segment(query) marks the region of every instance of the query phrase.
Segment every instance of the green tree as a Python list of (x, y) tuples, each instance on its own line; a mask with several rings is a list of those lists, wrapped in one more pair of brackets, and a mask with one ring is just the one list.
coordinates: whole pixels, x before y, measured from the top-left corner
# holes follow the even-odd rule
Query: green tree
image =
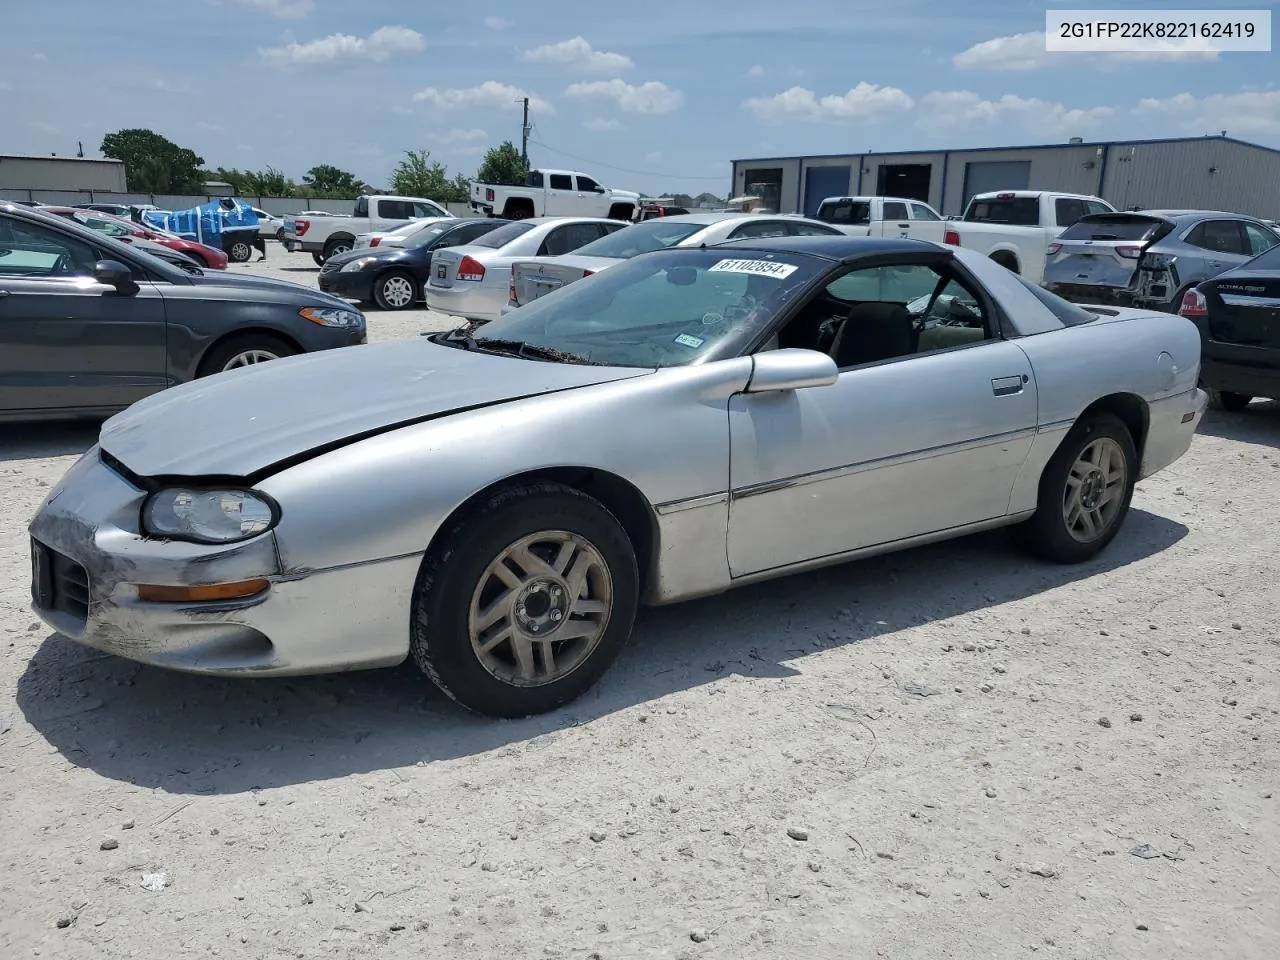
[(512, 142), (508, 140), (487, 151), (475, 178), (482, 182), (508, 184), (523, 184), (526, 180), (529, 168)]
[(243, 176), (243, 186), (237, 189), (248, 195), (262, 197), (291, 197), (295, 195), (296, 189), (296, 184), (279, 170), (269, 166), (264, 171), (248, 171)]
[(445, 165), (437, 161), (430, 161), (430, 152), (426, 150), (409, 150), (393, 171), (390, 183), (392, 191), (399, 195), (422, 197), (445, 203), (452, 199), (453, 185), (449, 179)]
[(303, 177), (304, 184), (312, 195), (326, 195), (345, 198), (354, 197), (363, 192), (365, 186), (355, 175), (330, 164), (320, 164), (309, 169)]
[(200, 168), (205, 161), (192, 150), (180, 146), (161, 135), (145, 128), (127, 128), (105, 135), (100, 148), (103, 155), (123, 162), (126, 169), (127, 186), (131, 192), (171, 194), (197, 193), (202, 191), (203, 179)]
[(470, 183), (472, 178), (462, 173), (457, 173), (450, 182), (452, 193), (450, 200), (453, 202), (460, 202), (464, 203), (468, 201), (470, 196)]

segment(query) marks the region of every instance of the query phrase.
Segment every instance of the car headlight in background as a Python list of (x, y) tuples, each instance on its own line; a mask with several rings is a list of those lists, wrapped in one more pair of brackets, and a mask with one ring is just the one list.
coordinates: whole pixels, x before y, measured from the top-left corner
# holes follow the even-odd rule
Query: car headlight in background
[(299, 315), (305, 319), (322, 326), (337, 328), (358, 328), (364, 326), (365, 319), (362, 313), (354, 311), (328, 307), (306, 307), (299, 310)]
[(143, 530), (149, 536), (166, 537), (213, 544), (230, 543), (251, 538), (269, 530), (278, 518), (277, 510), (266, 497), (246, 490), (216, 489), (166, 488), (150, 496), (144, 505), (142, 514)]
[(371, 256), (356, 259), (345, 264), (341, 267), (339, 272), (358, 272), (378, 259)]

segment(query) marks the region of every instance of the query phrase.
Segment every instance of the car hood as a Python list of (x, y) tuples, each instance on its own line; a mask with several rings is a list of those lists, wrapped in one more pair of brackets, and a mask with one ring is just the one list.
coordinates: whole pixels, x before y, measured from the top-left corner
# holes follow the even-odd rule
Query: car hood
[(236, 291), (260, 293), (272, 292), (278, 295), (275, 299), (295, 299), (300, 306), (323, 304), (350, 310), (351, 306), (348, 302), (321, 292), (314, 288), (289, 281), (249, 274), (218, 271), (215, 273), (189, 277), (194, 286), (208, 286), (229, 287)]
[(104, 423), (99, 441), (103, 451), (136, 476), (148, 478), (243, 478), (251, 482), (312, 456), (391, 429), (497, 403), (643, 375), (647, 370), (543, 362), (447, 348), (421, 338), (301, 355), (225, 372), (166, 390), (138, 402)]

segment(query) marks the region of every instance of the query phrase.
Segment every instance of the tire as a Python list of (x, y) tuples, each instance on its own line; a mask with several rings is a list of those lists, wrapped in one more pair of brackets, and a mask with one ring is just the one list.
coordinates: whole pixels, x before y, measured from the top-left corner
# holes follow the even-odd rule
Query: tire
[(1213, 406), (1217, 409), (1229, 412), (1241, 412), (1250, 404), (1253, 398), (1252, 396), (1233, 392), (1215, 390), (1210, 392), (1210, 400)]
[[(413, 594), (410, 649), (417, 664), (446, 695), (468, 710), (495, 718), (517, 718), (548, 712), (574, 700), (596, 683), (623, 649), (631, 632), (639, 597), (639, 575), (634, 548), (618, 520), (596, 500), (579, 491), (556, 483), (536, 482), (501, 489), (455, 518), (422, 563)], [(523, 544), (525, 554), (542, 560), (547, 575), (535, 577), (515, 560), (505, 560), (506, 577), (500, 580), (493, 570), (510, 553), (519, 553)], [(581, 600), (593, 609), (576, 611), (583, 619), (574, 619), (570, 577), (582, 564), (582, 586), (594, 595)], [(512, 595), (505, 609), (488, 627), (478, 624), (473, 643), (473, 608), (497, 610), (503, 594)], [(488, 655), (477, 647), (485, 639), (495, 639), (494, 631), (524, 639), (522, 645), (501, 639)], [(583, 636), (538, 641), (535, 635), (540, 628), (549, 639), (569, 629)], [(560, 575), (553, 566), (560, 550), (573, 545)], [(515, 606), (521, 590), (529, 602), (523, 607)], [(519, 649), (528, 668), (521, 679)], [(547, 669), (563, 674), (546, 679)], [(553, 650), (549, 663), (544, 651)]]
[(275, 239), (279, 242), (283, 243), (285, 236), (285, 231), (283, 227), (281, 227), (276, 230), (275, 235)]
[(313, 252), (312, 256), (314, 263), (318, 266), (323, 266), (325, 261), (325, 257), (321, 253), (317, 252)]
[(354, 246), (354, 241), (345, 239), (335, 239), (327, 242), (324, 247), (322, 255), (323, 259), (321, 263), (336, 255), (351, 251)]
[[(1139, 465), (1135, 444), (1126, 424), (1109, 413), (1097, 413), (1081, 418), (1068, 434), (1045, 468), (1040, 481), (1037, 511), (1031, 518), (1014, 528), (1015, 537), (1023, 548), (1041, 559), (1062, 564), (1080, 563), (1092, 558), (1108, 545), (1118, 532), (1129, 510)], [(1075, 512), (1068, 498), (1079, 492), (1087, 501), (1112, 485), (1105, 482), (1108, 469), (1114, 475), (1118, 468), (1124, 472), (1114, 480), (1114, 494), (1090, 510), (1080, 511), (1072, 525), (1068, 525), (1069, 510)], [(1089, 460), (1100, 461), (1099, 453), (1110, 461), (1107, 470), (1089, 469)], [(1068, 485), (1073, 476), (1082, 483)], [(1091, 535), (1088, 529), (1091, 522), (1096, 529)]]
[(389, 311), (410, 309), (417, 304), (420, 294), (418, 284), (408, 272), (400, 270), (395, 270), (384, 273), (375, 279), (372, 292), (374, 300), (380, 309)]
[(235, 239), (229, 245), (226, 250), (227, 255), (230, 262), (239, 263), (248, 262), (252, 256), (253, 247), (251, 242), (247, 240)]
[(199, 369), (198, 378), (253, 364), (294, 355), (299, 352), (297, 348), (280, 338), (265, 334), (248, 334), (229, 339), (213, 347), (202, 360)]
[(532, 218), (534, 215), (534, 211), (531, 205), (519, 204), (512, 204), (505, 209), (503, 214), (504, 218), (511, 220), (520, 220)]

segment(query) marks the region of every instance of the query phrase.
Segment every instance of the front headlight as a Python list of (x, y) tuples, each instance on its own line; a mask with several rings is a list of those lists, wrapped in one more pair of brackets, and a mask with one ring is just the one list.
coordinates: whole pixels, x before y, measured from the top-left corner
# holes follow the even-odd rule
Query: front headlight
[(306, 307), (299, 310), (299, 315), (305, 319), (322, 326), (337, 328), (356, 328), (363, 327), (365, 322), (363, 314), (359, 312), (339, 308), (319, 307)]
[(256, 536), (270, 529), (279, 517), (274, 504), (264, 496), (246, 490), (216, 489), (168, 488), (159, 491), (149, 497), (144, 505), (142, 514), (143, 530), (147, 535), (216, 544), (235, 542)]
[(345, 264), (341, 267), (339, 272), (358, 272), (377, 260), (377, 257), (369, 256), (356, 259)]

